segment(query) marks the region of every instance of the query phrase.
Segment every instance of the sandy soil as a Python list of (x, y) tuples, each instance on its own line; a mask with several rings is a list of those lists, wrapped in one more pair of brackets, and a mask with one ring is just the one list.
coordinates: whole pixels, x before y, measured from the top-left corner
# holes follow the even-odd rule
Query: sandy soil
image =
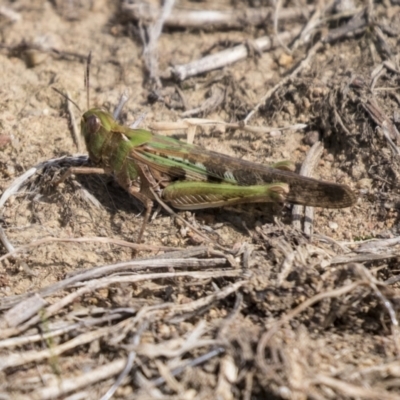
[[(0, 268), (0, 399), (101, 398), (115, 384), (114, 398), (247, 399), (400, 398), (399, 380), (398, 295), (399, 166), (398, 93), (400, 70), (398, 64), (399, 6), (388, 2), (363, 10), (363, 3), (338, 3), (331, 9), (325, 3), (317, 13), (305, 13), (278, 23), (279, 32), (293, 32), (309, 23), (312, 16), (321, 23), (295, 42), (285, 43), (294, 49), (290, 54), (280, 45), (263, 53), (254, 48), (254, 39), (275, 33), (272, 22), (232, 29), (198, 29), (165, 27), (157, 42), (160, 87), (149, 78), (142, 38), (148, 38), (151, 20), (134, 21), (120, 12), (123, 1), (30, 1), (5, 1), (0, 9), (0, 189), (3, 193), (21, 175), (37, 164), (67, 155), (64, 161), (35, 173), (1, 209), (1, 227), (12, 246), (17, 249), (30, 244), (15, 256), (2, 257)], [(270, 90), (281, 82), (248, 122), (252, 126), (271, 127), (269, 134), (225, 129), (221, 124), (213, 129), (198, 129), (194, 141), (202, 147), (266, 165), (289, 158), (299, 167), (319, 137), (325, 150), (312, 175), (318, 178), (349, 185), (359, 196), (354, 207), (337, 210), (315, 208), (312, 238), (292, 225), (291, 206), (257, 206), (178, 213), (227, 251), (213, 247), (165, 211), (157, 214), (146, 229), (143, 242), (149, 249), (133, 248), (143, 217), (143, 207), (116, 184), (111, 176), (76, 176), (55, 187), (52, 183), (72, 164), (71, 154), (87, 153), (82, 138), (74, 139), (65, 99), (51, 88), (59, 88), (85, 110), (88, 104), (83, 80), (87, 53), (92, 52), (90, 104), (113, 111), (123, 93), (129, 96), (119, 121), (127, 125), (145, 114), (141, 126), (147, 128), (156, 122), (173, 122), (215, 98), (220, 100), (192, 116), (228, 122), (241, 122)], [(181, 81), (167, 77), (169, 68), (244, 43), (250, 55), (238, 63)], [(181, 1), (173, 9), (226, 10), (270, 7), (269, 2)], [(97, 268), (135, 259), (129, 268), (96, 274)], [(53, 285), (84, 272), (90, 275), (59, 287)], [(284, 7), (298, 12), (299, 2), (289, 2)], [(309, 60), (296, 75), (292, 73), (309, 54)], [(295, 124), (306, 124), (306, 129), (294, 129)], [(177, 137), (185, 139), (185, 132), (180, 130)], [(9, 252), (2, 246), (1, 257)]]

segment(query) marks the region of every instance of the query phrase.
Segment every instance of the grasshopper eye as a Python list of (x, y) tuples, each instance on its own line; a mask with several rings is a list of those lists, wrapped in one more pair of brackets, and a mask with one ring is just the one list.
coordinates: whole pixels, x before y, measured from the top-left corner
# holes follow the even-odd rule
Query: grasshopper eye
[(87, 117), (85, 121), (86, 125), (87, 131), (89, 134), (95, 134), (101, 128), (101, 124), (100, 120), (97, 116), (93, 115), (91, 115)]

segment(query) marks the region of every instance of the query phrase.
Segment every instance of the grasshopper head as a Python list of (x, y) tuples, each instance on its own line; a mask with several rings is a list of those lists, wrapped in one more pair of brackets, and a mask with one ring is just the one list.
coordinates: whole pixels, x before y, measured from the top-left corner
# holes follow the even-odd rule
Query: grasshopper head
[(111, 115), (107, 112), (97, 108), (89, 110), (82, 115), (81, 122), (81, 133), (85, 140), (86, 145), (90, 158), (94, 161), (100, 161), (101, 157), (101, 151), (102, 145), (111, 131), (114, 121)]

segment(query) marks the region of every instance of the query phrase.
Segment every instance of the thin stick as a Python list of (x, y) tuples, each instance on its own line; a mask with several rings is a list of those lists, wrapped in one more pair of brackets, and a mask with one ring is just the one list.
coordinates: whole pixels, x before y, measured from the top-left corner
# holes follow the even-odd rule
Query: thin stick
[[(154, 259), (134, 260), (92, 268), (81, 273), (69, 277), (63, 280), (39, 290), (39, 295), (43, 297), (47, 297), (59, 291), (78, 284), (80, 282), (89, 281), (93, 279), (109, 275), (133, 270), (137, 272), (144, 269), (168, 268), (172, 267), (176, 269), (183, 268), (202, 268), (221, 267), (226, 265), (226, 258), (205, 259), (189, 258), (183, 258), (181, 259)], [(4, 297), (0, 299), (0, 309), (9, 308), (17, 304), (22, 300), (33, 294), (31, 293), (26, 293), (19, 296)]]
[(149, 72), (150, 78), (157, 86), (157, 87), (161, 87), (161, 82), (159, 77), (158, 64), (158, 60), (157, 43), (162, 31), (163, 26), (166, 19), (167, 19), (171, 12), (175, 2), (175, 0), (165, 0), (160, 14), (158, 18), (152, 27), (149, 31), (149, 40), (147, 45), (145, 46), (144, 53), (145, 62)]
[(280, 45), (283, 47), (286, 52), (290, 54), (291, 52), (289, 48), (279, 39), (279, 32), (278, 25), (279, 17), (282, 5), (282, 0), (277, 0), (275, 3), (275, 9), (273, 17), (274, 32), (278, 40)]
[(121, 112), (124, 106), (127, 102), (129, 99), (128, 95), (124, 92), (121, 96), (117, 106), (114, 111), (113, 113), (113, 117), (116, 121), (118, 119)]
[(106, 361), (105, 365), (94, 369), (89, 372), (81, 374), (70, 379), (64, 378), (56, 384), (36, 390), (29, 395), (31, 395), (30, 399), (35, 399), (48, 400), (63, 397), (68, 393), (72, 392), (87, 386), (92, 386), (100, 381), (110, 378), (120, 373), (125, 367), (127, 361), (124, 357), (114, 361)]
[[(170, 373), (174, 377), (182, 373), (188, 368), (192, 368), (196, 366), (200, 365), (217, 356), (223, 353), (226, 350), (222, 347), (215, 348), (217, 349), (212, 350), (205, 354), (187, 362), (182, 365), (171, 370)], [(154, 379), (150, 381), (153, 386), (159, 386), (166, 382), (164, 377), (160, 377)]]
[[(108, 277), (90, 281), (80, 288), (64, 297), (56, 303), (49, 306), (44, 311), (47, 318), (56, 314), (68, 305), (73, 303), (86, 294), (94, 291), (114, 284), (118, 284), (143, 282), (155, 279), (176, 279), (181, 277), (185, 277), (197, 279), (206, 279), (222, 277), (240, 277), (241, 271), (236, 270), (216, 271), (195, 271), (173, 272), (168, 272)], [(40, 322), (43, 318), (39, 315), (37, 315), (18, 327), (0, 330), (0, 338), (5, 339), (23, 332)], [(22, 356), (13, 354), (9, 357), (0, 359), (0, 371), (4, 368), (21, 365), (30, 361)], [(230, 290), (227, 292), (222, 290), (220, 294), (209, 296), (205, 299), (209, 301), (220, 298), (224, 298), (223, 294), (228, 295), (233, 292)], [(42, 352), (42, 356), (37, 356), (35, 349), (30, 352), (33, 361), (38, 361), (43, 358), (48, 358), (47, 352)], [(179, 311), (187, 311), (193, 307), (193, 302), (185, 305), (180, 305)], [(44, 289), (45, 291), (53, 293), (59, 289), (56, 284)], [(176, 307), (175, 303), (163, 303), (164, 308), (172, 307)], [(195, 304), (203, 306), (205, 301), (200, 303), (198, 299)], [(241, 284), (246, 283), (243, 280)], [(232, 285), (235, 291), (237, 289)]]
[(6, 253), (12, 255), (10, 254), (16, 253), (16, 249), (14, 247), (8, 239), (2, 227), (0, 225), (0, 239), (2, 243), (6, 249), (8, 253)]
[(21, 20), (22, 18), (21, 14), (8, 7), (4, 6), (0, 6), (0, 15), (1, 15), (7, 18), (12, 22), (17, 22)]
[(193, 312), (193, 311), (207, 306), (218, 300), (225, 298), (231, 294), (235, 292), (241, 287), (247, 283), (246, 279), (235, 283), (222, 289), (217, 292), (205, 297), (200, 298), (189, 303), (183, 304), (178, 304), (180, 305), (175, 304), (172, 310), (166, 316), (166, 318), (171, 317), (169, 318), (175, 317), (177, 313), (189, 312)]
[[(297, 229), (301, 231), (301, 216), (303, 208), (305, 208), (305, 212), (304, 227), (303, 232), (311, 238), (313, 231), (314, 207), (294, 205), (292, 211), (293, 226)], [(299, 174), (303, 176), (312, 177), (313, 173), (318, 164), (323, 152), (323, 147), (322, 143), (318, 141), (311, 147), (303, 163)]]
[(77, 108), (80, 113), (82, 113), (81, 109), (80, 108), (77, 103), (70, 98), (69, 95), (65, 94), (57, 88), (55, 87), (53, 87), (51, 88), (63, 97), (69, 102), (70, 102)]
[(392, 325), (392, 333), (395, 347), (396, 347), (398, 357), (400, 353), (399, 332), (399, 323), (397, 318), (396, 313), (392, 304), (382, 292), (378, 287), (378, 285), (382, 285), (382, 282), (380, 282), (372, 276), (371, 272), (362, 264), (355, 264), (355, 268), (361, 278), (365, 279), (368, 281), (371, 288), (382, 303), (382, 304), (386, 309), (390, 317)]
[(353, 384), (321, 374), (317, 374), (312, 380), (312, 383), (316, 385), (324, 385), (329, 387), (339, 392), (347, 398), (354, 398), (376, 400), (374, 399), (387, 400), (399, 400), (399, 395), (393, 392), (390, 392), (378, 386), (378, 388), (357, 386)]
[(311, 17), (303, 28), (301, 34), (300, 34), (298, 39), (294, 42), (291, 48), (291, 53), (301, 45), (308, 43), (313, 36), (312, 34), (321, 23), (322, 23), (321, 14), (322, 13), (320, 7), (317, 6), (317, 7), (311, 16)]
[[(175, 77), (181, 81), (193, 76), (221, 68), (246, 58), (249, 56), (249, 50), (247, 45), (240, 45), (235, 47), (213, 54), (207, 56), (201, 59), (182, 65), (177, 65), (164, 71), (165, 72), (161, 75), (166, 78)], [(254, 42), (255, 47), (261, 51), (266, 51), (276, 47), (279, 44), (278, 39), (282, 42), (288, 42), (294, 39), (299, 33), (301, 29), (297, 28), (289, 32), (284, 32), (278, 35), (278, 38), (266, 36), (258, 38)]]
[[(107, 400), (111, 399), (116, 391), (121, 385), (123, 381), (130, 372), (133, 366), (136, 356), (136, 351), (131, 351), (128, 355), (124, 369), (122, 370), (114, 384), (111, 387), (101, 398), (100, 400)], [(137, 331), (133, 338), (132, 343), (133, 346), (136, 347), (139, 345), (142, 334), (146, 330), (148, 326), (148, 322), (144, 322)]]
[[(220, 10), (175, 9), (164, 22), (164, 25), (171, 28), (186, 29), (200, 29), (203, 31), (221, 29), (242, 29), (246, 26), (256, 26), (268, 24), (272, 22), (274, 11), (273, 7), (257, 7), (255, 8)], [(160, 12), (158, 6), (154, 6), (150, 3), (143, 4), (127, 0), (123, 0), (121, 5), (122, 13), (129, 20), (139, 21), (145, 24), (151, 23), (156, 19)], [(299, 20), (305, 13), (309, 13), (313, 11), (316, 6), (310, 5), (305, 5), (304, 7), (286, 8), (282, 9), (279, 14), (280, 20)]]
[(0, 372), (10, 367), (24, 365), (30, 362), (39, 361), (60, 355), (64, 352), (94, 341), (106, 335), (110, 332), (110, 328), (106, 326), (93, 331), (86, 332), (62, 344), (49, 349), (39, 350), (41, 351), (33, 350), (27, 351), (20, 354), (15, 353), (11, 353), (4, 357), (0, 361)]
[(28, 344), (32, 345), (37, 342), (41, 342), (45, 340), (56, 338), (58, 336), (64, 335), (72, 331), (76, 331), (84, 327), (88, 328), (95, 325), (102, 325), (105, 323), (111, 324), (110, 323), (115, 320), (120, 320), (124, 314), (122, 313), (114, 313), (111, 315), (107, 315), (103, 317), (99, 318), (88, 319), (84, 319), (80, 322), (74, 323), (67, 326), (61, 327), (63, 328), (50, 329), (46, 332), (42, 332), (37, 334), (33, 334), (24, 336), (13, 337), (6, 339), (0, 341), (0, 349), (17, 347), (23, 346)]
[(142, 112), (133, 123), (129, 125), (129, 128), (133, 129), (137, 129), (145, 118), (146, 118), (147, 113), (146, 112)]
[(372, 253), (362, 254), (357, 254), (341, 255), (333, 257), (330, 261), (330, 265), (340, 264), (368, 262), (381, 260), (386, 259), (397, 258), (400, 254), (396, 251), (392, 251), (394, 252), (390, 252), (379, 254)]

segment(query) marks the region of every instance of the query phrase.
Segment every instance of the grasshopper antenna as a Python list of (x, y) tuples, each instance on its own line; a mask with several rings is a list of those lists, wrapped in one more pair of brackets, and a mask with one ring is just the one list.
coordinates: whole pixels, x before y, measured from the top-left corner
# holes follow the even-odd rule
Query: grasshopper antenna
[(90, 108), (89, 96), (90, 84), (90, 72), (91, 56), (91, 52), (89, 52), (87, 59), (86, 66), (85, 77), (84, 81), (86, 89), (87, 101), (87, 110), (91, 109)]
[(72, 103), (78, 110), (82, 115), (82, 110), (80, 108), (77, 104), (77, 103), (72, 100), (69, 96), (62, 92), (58, 89), (54, 87), (51, 88), (63, 97), (68, 101)]

